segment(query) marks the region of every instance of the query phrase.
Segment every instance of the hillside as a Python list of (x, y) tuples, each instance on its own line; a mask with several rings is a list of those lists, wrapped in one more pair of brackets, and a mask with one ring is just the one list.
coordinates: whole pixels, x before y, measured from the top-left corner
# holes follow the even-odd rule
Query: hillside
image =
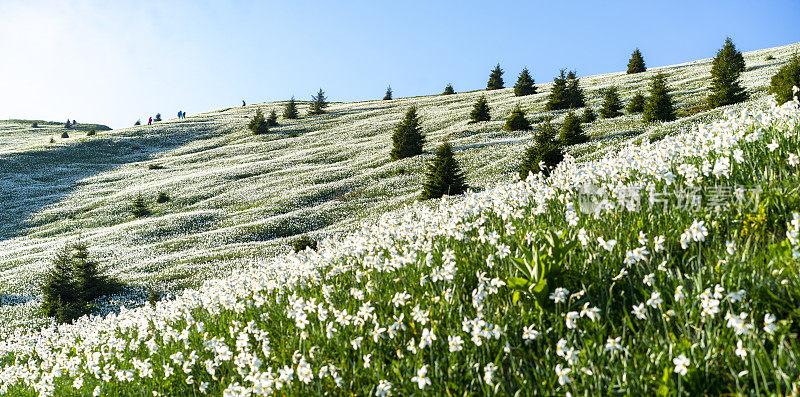
[[(135, 304), (152, 289), (161, 292), (176, 291), (251, 265), (289, 250), (287, 242), (303, 232), (318, 237), (359, 229), (365, 221), (415, 201), (429, 155), (395, 162), (388, 160), (392, 128), (411, 104), (418, 107), (428, 139), (427, 151), (447, 138), (453, 145), (471, 186), (479, 190), (512, 180), (531, 134), (502, 131), (502, 126), (513, 105), (520, 104), (531, 120), (540, 121), (549, 115), (558, 124), (565, 112), (542, 111), (551, 83), (539, 82), (537, 95), (515, 98), (511, 88), (436, 96), (332, 104), (327, 115), (283, 121), (267, 135), (255, 136), (245, 127), (257, 108), (280, 111), (284, 103), (267, 103), (224, 109), (144, 126), (101, 132), (90, 138), (76, 133), (62, 140), (51, 125), (36, 129), (20, 129), (16, 123), (0, 123), (0, 225), (0, 297), (0, 322), (5, 327), (41, 324), (44, 320), (37, 314), (39, 286), (55, 249), (82, 239), (111, 274), (135, 287), (121, 302)], [(667, 72), (677, 107), (690, 110), (704, 101), (711, 59), (652, 69), (637, 75), (617, 73), (580, 78), (590, 106), (598, 108), (601, 90), (614, 83), (626, 103), (636, 91), (645, 91), (650, 77), (657, 71)], [(726, 109), (691, 114), (671, 123), (645, 125), (638, 114), (594, 122), (586, 129), (594, 140), (574, 148), (571, 154), (579, 159), (595, 158), (626, 143), (686, 130), (693, 123), (719, 118)], [(747, 68), (742, 80), (752, 93), (751, 101), (734, 108), (764, 106), (768, 79), (800, 46), (796, 44), (746, 53)], [(467, 124), (467, 116), (477, 96), (485, 95), (492, 110), (492, 122)], [(134, 198), (141, 194), (149, 201), (153, 215), (136, 219), (130, 212)], [(161, 205), (154, 202), (159, 192), (168, 193), (172, 200)], [(301, 103), (301, 112), (304, 116), (307, 104)]]
[[(689, 115), (671, 123), (644, 125), (637, 115), (596, 122), (588, 129), (593, 141), (575, 148), (547, 179), (540, 174), (515, 182), (516, 163), (531, 134), (501, 132), (502, 119), (518, 102), (540, 121), (547, 83), (534, 98), (514, 98), (509, 90), (332, 105), (327, 115), (284, 124), (268, 135), (254, 136), (243, 127), (255, 108), (279, 108), (279, 103), (227, 109), (158, 124), (34, 144), (28, 139), (11, 140), (1, 156), (5, 213), (2, 250), (3, 326), (0, 330), (0, 395), (305, 395), (602, 394), (647, 395), (791, 394), (800, 376), (798, 332), (800, 224), (800, 102), (777, 103), (764, 92), (768, 79), (799, 45), (749, 52), (744, 80), (753, 98), (740, 105)], [(82, 239), (117, 278), (140, 288), (107, 304), (140, 306), (63, 325), (26, 329), (45, 322), (36, 316), (36, 285), (56, 247)], [(451, 141), (476, 193), (428, 202), (415, 202), (426, 156), (392, 163), (388, 159), (390, 128), (411, 103), (421, 110), (430, 150), (443, 139)], [(707, 60), (665, 68), (679, 108), (692, 109), (703, 100)], [(640, 75), (609, 74), (581, 79), (593, 106), (599, 101), (597, 91), (613, 82), (627, 101), (657, 68)], [(315, 250), (287, 254), (286, 241), (299, 233), (330, 236)], [(487, 95), (494, 121), (467, 125), (466, 113), (478, 95)], [(153, 213), (141, 219), (129, 215), (133, 197), (148, 196)], [(145, 293), (153, 287), (175, 292), (173, 298), (142, 305)], [(172, 202), (152, 204), (157, 192), (169, 193)]]

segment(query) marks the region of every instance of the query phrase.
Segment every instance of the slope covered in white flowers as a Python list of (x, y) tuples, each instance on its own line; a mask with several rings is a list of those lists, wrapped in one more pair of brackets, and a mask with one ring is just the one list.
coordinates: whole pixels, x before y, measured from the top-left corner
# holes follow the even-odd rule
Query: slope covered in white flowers
[[(429, 206), (417, 205), (383, 215), (378, 222), (345, 236), (327, 240), (319, 250), (285, 255), (158, 304), (73, 324), (5, 335), (0, 345), (0, 391), (15, 395), (191, 395), (197, 393), (237, 395), (347, 393), (380, 395), (490, 393), (514, 394), (613, 393), (636, 395), (669, 394), (770, 393), (787, 394), (797, 387), (796, 305), (800, 302), (800, 279), (796, 270), (800, 256), (800, 172), (800, 102), (768, 103), (765, 111), (730, 111), (723, 120), (656, 141), (625, 146), (596, 160), (579, 163), (568, 157), (547, 180), (538, 176)], [(688, 189), (690, 202), (679, 203)], [(731, 194), (720, 200), (721, 187)]]
[[(55, 249), (82, 239), (110, 273), (133, 287), (122, 301), (133, 305), (150, 291), (175, 291), (246, 267), (288, 250), (287, 241), (304, 232), (316, 237), (357, 229), (362, 221), (412, 202), (416, 198), (429, 154), (396, 162), (389, 161), (390, 131), (410, 105), (418, 106), (430, 151), (444, 139), (451, 141), (470, 185), (478, 190), (514, 179), (521, 155), (529, 143), (532, 133), (506, 132), (501, 128), (513, 105), (520, 104), (535, 123), (550, 115), (558, 124), (565, 112), (543, 112), (550, 84), (540, 77), (537, 95), (517, 98), (510, 89), (391, 100), (332, 104), (327, 115), (285, 120), (267, 136), (253, 136), (245, 127), (256, 108), (281, 111), (283, 103), (270, 103), (225, 109), (139, 127), (103, 132), (92, 138), (76, 132), (66, 139), (45, 129), (20, 128), (19, 124), (0, 123), (0, 279), (0, 323), (3, 327), (36, 326), (46, 322), (38, 313), (39, 286)], [(646, 92), (649, 79), (656, 71), (666, 71), (676, 104), (687, 115), (704, 100), (710, 66), (709, 59), (654, 69), (636, 76), (618, 73), (580, 78), (590, 106), (597, 108), (602, 99), (600, 91), (612, 84), (619, 88), (625, 103), (638, 91)], [(639, 114), (597, 121), (585, 127), (594, 141), (569, 149), (576, 158), (601, 155), (622, 144), (687, 129), (691, 123), (720, 116), (722, 109), (692, 114), (670, 123), (644, 125)], [(753, 96), (744, 106), (759, 106), (765, 99), (769, 77), (798, 49), (797, 44), (746, 53), (747, 68), (742, 80)], [(486, 95), (494, 118), (489, 122), (468, 125), (468, 112), (479, 95)], [(130, 212), (134, 198), (140, 194), (150, 201), (152, 216), (136, 219)], [(153, 203), (159, 192), (169, 193), (173, 201), (163, 204)]]
[[(18, 148), (13, 141), (0, 161), (20, 171), (2, 182), (21, 198), (12, 208), (26, 212), (24, 233), (3, 231), (3, 309), (9, 325), (25, 322), (38, 303), (30, 298), (52, 248), (79, 235), (112, 262), (119, 277), (132, 282), (166, 281), (176, 269), (209, 277), (208, 268), (235, 269), (232, 275), (180, 293), (175, 299), (109, 316), (33, 331), (5, 326), (0, 344), (0, 392), (15, 395), (191, 395), (197, 393), (240, 395), (278, 393), (435, 394), (474, 392), (672, 394), (676, 393), (790, 393), (798, 376), (796, 336), (800, 283), (798, 276), (800, 112), (796, 102), (777, 107), (757, 88), (765, 86), (768, 74), (747, 82), (756, 93), (749, 103), (715, 112), (721, 121), (691, 126), (687, 120), (651, 127), (644, 137), (602, 139), (576, 149), (575, 157), (603, 145), (580, 162), (571, 156), (548, 178), (491, 186), (512, 176), (523, 134), (503, 134), (494, 120), (472, 134), (453, 133), (467, 127), (464, 115), (477, 94), (333, 105), (329, 115), (281, 127), (286, 132), (303, 127), (300, 137), (253, 136), (241, 129), (252, 109), (232, 109), (165, 124), (106, 133), (100, 137)], [(472, 186), (490, 186), (485, 191), (439, 202), (413, 205), (358, 226), (361, 219), (411, 200), (416, 192), (423, 159), (390, 164), (386, 158), (390, 126), (410, 101), (421, 107), (431, 142), (446, 136), (458, 147)], [(279, 233), (268, 225), (291, 215), (322, 224), (319, 231), (358, 230), (326, 240), (318, 250), (267, 258), (277, 252)], [(121, 210), (133, 194), (164, 189), (175, 199), (148, 219), (133, 220)], [(602, 81), (625, 87), (626, 75), (583, 78), (588, 92)], [(604, 120), (588, 130), (595, 137), (625, 135)], [(495, 109), (516, 103), (509, 92), (487, 93)], [(348, 191), (318, 202), (304, 197), (338, 185)], [(767, 53), (785, 56), (790, 46), (745, 55), (750, 63)], [(702, 100), (700, 92), (675, 96), (683, 105)], [(627, 115), (615, 127), (642, 125)], [(45, 157), (50, 170), (28, 168)], [(460, 101), (463, 108), (456, 115), (447, 109)], [(341, 218), (326, 224), (320, 220), (338, 213)], [(677, 77), (690, 67), (672, 69)], [(296, 219), (282, 227), (304, 225)], [(528, 106), (542, 108), (535, 97)]]

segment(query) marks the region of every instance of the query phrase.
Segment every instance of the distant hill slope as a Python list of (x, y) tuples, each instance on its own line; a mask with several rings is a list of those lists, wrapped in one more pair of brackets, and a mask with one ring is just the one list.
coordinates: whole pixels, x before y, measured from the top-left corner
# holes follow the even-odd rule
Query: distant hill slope
[[(506, 132), (501, 128), (513, 107), (519, 104), (537, 126), (548, 116), (558, 125), (566, 111), (543, 111), (551, 83), (540, 77), (536, 95), (515, 98), (512, 88), (456, 94), (331, 104), (326, 115), (306, 117), (307, 103), (300, 102), (301, 119), (280, 121), (267, 135), (254, 136), (245, 126), (257, 109), (281, 111), (284, 102), (257, 104), (202, 113), (183, 120), (172, 119), (151, 125), (99, 132), (91, 138), (80, 132), (62, 140), (58, 125), (44, 125), (34, 130), (14, 121), (0, 122), (0, 292), (10, 304), (0, 303), (0, 325), (38, 324), (36, 296), (54, 250), (82, 238), (112, 274), (144, 291), (180, 289), (289, 249), (286, 243), (304, 232), (316, 237), (360, 228), (364, 221), (413, 201), (417, 197), (431, 151), (444, 140), (451, 141), (471, 187), (479, 189), (514, 179), (520, 158), (532, 136), (531, 132)], [(572, 148), (570, 154), (578, 158), (588, 158), (638, 139), (652, 139), (689, 128), (693, 122), (711, 120), (727, 110), (764, 103), (770, 78), (800, 47), (800, 43), (745, 53), (747, 67), (742, 79), (752, 96), (746, 104), (707, 111), (699, 109), (707, 93), (711, 59), (651, 69), (635, 76), (621, 72), (580, 78), (589, 105), (597, 109), (602, 100), (602, 90), (614, 84), (626, 104), (638, 90), (646, 94), (649, 79), (657, 71), (665, 72), (675, 101), (683, 117), (672, 123), (644, 124), (640, 115), (628, 115), (583, 126), (593, 141)], [(428, 141), (426, 155), (395, 162), (389, 160), (392, 129), (409, 106), (417, 106)], [(468, 115), (477, 97), (485, 95), (491, 108), (492, 122), (468, 124)], [(148, 200), (152, 214), (140, 219), (131, 215), (132, 201), (140, 194)], [(161, 191), (172, 197), (170, 202), (158, 204), (154, 200)]]

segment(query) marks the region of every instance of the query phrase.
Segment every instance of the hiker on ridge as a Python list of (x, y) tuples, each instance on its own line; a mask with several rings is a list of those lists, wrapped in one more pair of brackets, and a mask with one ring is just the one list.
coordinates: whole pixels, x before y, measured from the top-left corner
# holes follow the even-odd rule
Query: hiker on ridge
[(152, 116), (151, 116), (148, 121), (148, 125), (151, 125), (152, 124), (152, 120), (153, 120)]

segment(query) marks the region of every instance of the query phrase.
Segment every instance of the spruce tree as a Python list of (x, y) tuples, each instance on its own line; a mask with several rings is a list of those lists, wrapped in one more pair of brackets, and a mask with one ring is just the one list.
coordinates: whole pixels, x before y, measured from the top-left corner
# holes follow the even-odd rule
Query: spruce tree
[[(525, 180), (530, 173), (536, 174), (541, 171), (545, 176), (549, 175), (551, 169), (563, 160), (564, 155), (562, 150), (555, 138), (556, 132), (548, 119), (542, 125), (540, 132), (534, 136), (534, 144), (526, 149), (519, 171), (519, 176), (521, 180)], [(544, 167), (540, 167), (541, 162)]]
[(504, 88), (504, 82), (502, 77), (503, 71), (500, 67), (499, 62), (491, 73), (489, 79), (487, 83), (487, 90), (493, 90), (500, 89)]
[(269, 126), (261, 110), (257, 108), (255, 115), (248, 125), (248, 127), (255, 135), (262, 134), (266, 134), (269, 130)]
[(383, 100), (392, 100), (392, 91), (391, 86), (388, 86), (384, 97), (383, 96)]
[(516, 83), (514, 87), (514, 92), (515, 96), (522, 96), (531, 95), (536, 93), (536, 88), (534, 85), (534, 81), (529, 72), (527, 68), (524, 68), (520, 74)]
[(593, 110), (590, 106), (587, 106), (584, 111), (582, 121), (584, 123), (591, 123), (595, 121), (596, 120), (596, 116)]
[(652, 79), (650, 88), (650, 92), (644, 107), (644, 111), (643, 120), (647, 122), (656, 121), (671, 121), (675, 119), (675, 113), (672, 102), (666, 82), (666, 78), (664, 74), (658, 73)]
[(289, 102), (287, 102), (284, 108), (283, 115), (284, 119), (297, 119), (299, 115), (294, 97), (295, 96), (292, 96)]
[(525, 113), (518, 104), (514, 109), (509, 117), (506, 122), (504, 127), (506, 131), (511, 131), (530, 130), (531, 128), (530, 122), (525, 118)]
[(588, 138), (583, 131), (579, 119), (571, 110), (565, 117), (560, 136), (558, 141), (564, 146), (569, 146), (582, 143), (587, 142)]
[(145, 200), (141, 194), (138, 194), (136, 198), (134, 199), (132, 213), (136, 217), (142, 217), (150, 215), (150, 211)]
[(278, 117), (276, 112), (273, 108), (270, 113), (266, 120), (268, 126), (272, 127), (273, 126), (277, 126), (279, 125), (277, 119)]
[(793, 87), (800, 87), (800, 57), (795, 53), (789, 63), (781, 68), (771, 79), (770, 86), (770, 93), (774, 93), (779, 104), (783, 104), (792, 100), (797, 94), (793, 92)]
[(453, 88), (452, 84), (448, 83), (444, 90), (444, 91), (442, 95), (450, 95), (455, 94), (454, 88)]
[(620, 110), (622, 107), (616, 87), (612, 86), (606, 90), (604, 96), (604, 100), (600, 112), (601, 118), (613, 118), (621, 115)]
[(421, 132), (420, 121), (416, 111), (416, 107), (412, 106), (407, 112), (404, 119), (396, 128), (392, 136), (393, 143), (393, 147), (390, 154), (392, 160), (397, 160), (418, 155), (423, 153), (423, 148), (425, 141), (425, 137)]
[(314, 115), (325, 114), (325, 109), (328, 105), (325, 95), (324, 91), (320, 88), (317, 95), (312, 95), (312, 102), (311, 106), (309, 110), (309, 114)]
[(633, 97), (629, 103), (626, 110), (630, 114), (639, 113), (643, 112), (644, 108), (645, 100), (644, 96), (638, 91)]
[(627, 74), (632, 74), (644, 72), (646, 71), (645, 63), (641, 53), (638, 47), (632, 54), (628, 64)]
[(451, 145), (446, 142), (437, 148), (434, 159), (428, 165), (428, 170), (426, 174), (426, 181), (423, 186), (423, 192), (421, 196), (422, 200), (442, 197), (444, 195), (455, 195), (463, 193), (468, 187), (465, 181), (465, 177), (460, 169), (458, 162), (454, 159)]
[(579, 108), (585, 106), (585, 98), (584, 94), (582, 90), (579, 86), (579, 79), (575, 75), (574, 71), (571, 71), (567, 76), (568, 81), (566, 91), (567, 102), (567, 106), (573, 108)]
[(741, 73), (744, 69), (744, 60), (742, 54), (735, 47), (730, 38), (726, 38), (724, 45), (718, 52), (713, 61), (711, 71), (712, 79), (708, 101), (709, 108), (713, 108), (736, 103), (741, 102), (747, 99), (747, 93), (744, 88), (740, 86), (738, 80)]
[(104, 294), (107, 286), (107, 281), (98, 268), (99, 264), (95, 261), (89, 258), (88, 247), (84, 242), (79, 242), (73, 245), (74, 252), (73, 257), (73, 264), (75, 283), (80, 299), (86, 302), (90, 302)]
[(79, 294), (76, 286), (73, 280), (73, 269), (71, 252), (69, 246), (65, 246), (64, 248), (58, 251), (52, 261), (52, 268), (45, 277), (45, 281), (42, 286), (42, 290), (44, 297), (42, 306), (42, 310), (45, 315), (49, 317), (56, 317), (58, 322), (67, 322), (78, 317), (79, 309)]
[(550, 93), (548, 97), (548, 101), (545, 106), (545, 110), (549, 111), (569, 108), (567, 96), (567, 80), (564, 69), (562, 69), (559, 76), (555, 77)]
[(473, 109), (470, 114), (470, 123), (474, 123), (484, 121), (491, 121), (490, 109), (487, 102), (486, 98), (482, 95), (475, 103)]

